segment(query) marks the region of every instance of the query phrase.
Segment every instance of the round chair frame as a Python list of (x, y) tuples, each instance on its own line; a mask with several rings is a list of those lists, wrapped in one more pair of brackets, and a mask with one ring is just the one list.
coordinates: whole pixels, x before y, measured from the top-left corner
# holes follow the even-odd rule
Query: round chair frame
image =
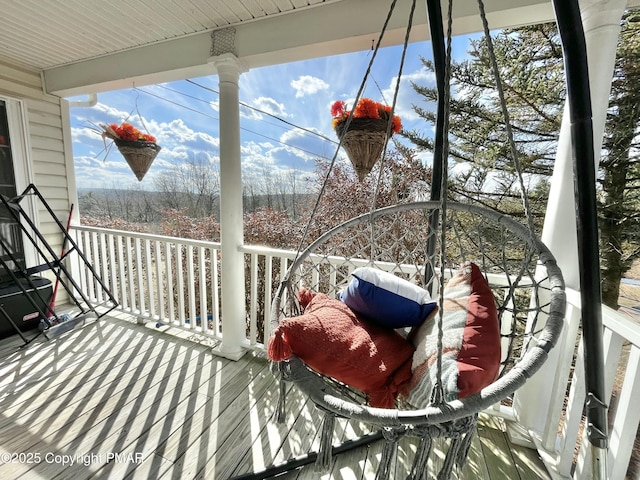
[[(329, 385), (306, 367), (296, 358), (283, 362), (279, 369), (285, 373), (285, 379), (291, 379), (321, 407), (338, 415), (386, 426), (396, 426), (406, 424), (432, 424), (452, 421), (487, 408), (511, 394), (539, 369), (560, 335), (563, 325), (566, 302), (562, 273), (549, 249), (529, 232), (528, 228), (506, 215), (477, 205), (449, 202), (447, 206), (451, 215), (462, 212), (470, 214), (482, 219), (481, 224), (499, 226), (521, 241), (526, 255), (531, 255), (530, 264), (537, 264), (536, 272), (529, 270), (520, 273), (522, 265), (513, 265), (513, 272), (508, 272), (511, 284), (508, 288), (525, 288), (534, 289), (536, 298), (531, 300), (534, 307), (522, 307), (519, 313), (534, 314), (534, 309), (547, 315), (545, 323), (521, 357), (510, 367), (502, 369), (500, 376), (497, 380), (473, 396), (414, 411), (373, 408), (343, 399), (337, 390), (332, 391)], [(299, 314), (300, 310), (296, 303), (296, 291), (301, 285), (312, 289), (317, 285), (301, 284), (302, 276), (298, 273), (313, 255), (317, 257), (312, 263), (319, 265), (321, 258), (336, 264), (336, 255), (318, 252), (322, 245), (338, 235), (358, 229), (391, 215), (412, 211), (426, 214), (441, 207), (439, 202), (425, 201), (397, 205), (378, 209), (351, 219), (328, 231), (308, 246), (290, 266), (272, 302), (271, 328), (275, 329), (283, 315)], [(359, 259), (345, 257), (343, 265), (351, 270), (363, 262), (380, 267), (375, 258)], [(488, 268), (495, 270), (496, 265), (489, 265), (484, 258), (478, 265), (493, 278), (499, 276), (498, 272), (487, 272)], [(449, 259), (452, 268), (471, 258)], [(508, 310), (513, 316), (513, 310), (498, 304), (500, 319)], [(401, 264), (392, 265), (391, 271), (402, 272)], [(548, 299), (540, 300), (542, 290), (548, 293)], [(335, 295), (339, 292), (335, 289), (324, 293)], [(543, 280), (533, 279), (533, 275), (542, 276)]]
[[(273, 365), (284, 382), (292, 382), (309, 397), (325, 415), (322, 440), (317, 464), (328, 467), (331, 457), (330, 433), (336, 416), (360, 421), (382, 428), (388, 447), (393, 449), (400, 435), (417, 435), (430, 448), (432, 438), (445, 437), (462, 440), (466, 437), (466, 447), (452, 441), (447, 457), (451, 456), (442, 478), (449, 476), (453, 463), (462, 464), (466, 455), (478, 412), (496, 405), (514, 392), (541, 367), (562, 332), (566, 302), (563, 277), (550, 250), (530, 232), (529, 228), (509, 216), (478, 205), (448, 202), (448, 222), (440, 227), (445, 229), (445, 260), (428, 259), (425, 246), (434, 236), (439, 243), (441, 232), (429, 231), (427, 218), (441, 207), (441, 202), (423, 201), (396, 205), (377, 209), (349, 220), (321, 235), (293, 260), (272, 302), (271, 329), (275, 329), (282, 317), (302, 314), (297, 298), (298, 289), (303, 287), (337, 297), (355, 268), (366, 265), (390, 271), (435, 292), (440, 283), (438, 276), (449, 276), (459, 265), (471, 260), (479, 266), (493, 291), (501, 324), (503, 359), (498, 379), (475, 394), (465, 398), (431, 404), (419, 410), (403, 409), (401, 400), (395, 409), (372, 408), (366, 404), (364, 395), (313, 371), (296, 356)], [(426, 460), (428, 454), (416, 455), (414, 472), (420, 472)], [(278, 417), (284, 418), (284, 387), (282, 383)], [(389, 478), (389, 472), (379, 471), (377, 478)], [(434, 278), (425, 278), (425, 272), (434, 272)]]

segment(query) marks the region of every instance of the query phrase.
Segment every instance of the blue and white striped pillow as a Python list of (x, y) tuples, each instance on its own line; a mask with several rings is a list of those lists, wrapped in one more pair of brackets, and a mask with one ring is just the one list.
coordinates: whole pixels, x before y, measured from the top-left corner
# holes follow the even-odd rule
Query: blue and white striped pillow
[(436, 308), (438, 302), (432, 301), (428, 291), (404, 279), (385, 271), (369, 267), (361, 267), (353, 271), (351, 281), (341, 296), (341, 300), (355, 312), (380, 325), (395, 329), (420, 325)]

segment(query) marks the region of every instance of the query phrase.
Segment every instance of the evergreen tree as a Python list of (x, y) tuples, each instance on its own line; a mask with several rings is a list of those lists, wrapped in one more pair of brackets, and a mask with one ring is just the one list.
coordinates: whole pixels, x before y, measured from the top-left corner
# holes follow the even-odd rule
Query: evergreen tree
[[(522, 215), (519, 189), (494, 79), (485, 40), (471, 41), (468, 60), (453, 63), (451, 68), (452, 98), (450, 104), (450, 157), (452, 161), (449, 190), (458, 200), (471, 199), (513, 215)], [(510, 117), (519, 160), (527, 174), (526, 181), (533, 193), (547, 190), (539, 184), (545, 182), (552, 171), (565, 94), (562, 53), (554, 24), (527, 27), (517, 30), (503, 30), (493, 41)], [(413, 88), (429, 102), (437, 101), (436, 89), (415, 84)], [(421, 137), (418, 132), (409, 132), (408, 136), (418, 147), (432, 149), (431, 139)], [(415, 105), (415, 111), (429, 122), (435, 123), (435, 111)], [(540, 202), (533, 202), (534, 212), (541, 215), (545, 207), (544, 197)], [(424, 66), (433, 71), (433, 63), (423, 58)]]
[(619, 297), (620, 279), (640, 254), (640, 166), (638, 129), (640, 122), (640, 93), (637, 88), (640, 81), (640, 16), (627, 13), (622, 20), (622, 30), (618, 47), (603, 146), (604, 154), (602, 159), (600, 180), (602, 188), (602, 194), (600, 199), (601, 265), (603, 269), (603, 283), (602, 287), (603, 303), (616, 307)]
[[(503, 30), (492, 37), (519, 160), (525, 172), (525, 186), (536, 221), (537, 229), (541, 226), (548, 196), (548, 182), (553, 168), (566, 93), (563, 56), (556, 24), (541, 24), (515, 29)], [(459, 201), (473, 200), (514, 216), (523, 215), (520, 193), (486, 42), (483, 38), (471, 42), (467, 60), (453, 63), (451, 67), (450, 136), (450, 170), (449, 195)], [(637, 131), (640, 118), (640, 92), (637, 88), (640, 69), (638, 41), (639, 28), (628, 15), (624, 21), (617, 61), (599, 177), (603, 290), (603, 303), (616, 308), (620, 279), (640, 253), (638, 249), (639, 179), (637, 145)], [(419, 149), (433, 149), (432, 139), (423, 137), (418, 131), (405, 134)], [(437, 100), (436, 89), (415, 84), (414, 88), (429, 105)], [(435, 109), (415, 105), (414, 110), (428, 122), (435, 124)], [(424, 66), (433, 71), (433, 63), (423, 58)]]

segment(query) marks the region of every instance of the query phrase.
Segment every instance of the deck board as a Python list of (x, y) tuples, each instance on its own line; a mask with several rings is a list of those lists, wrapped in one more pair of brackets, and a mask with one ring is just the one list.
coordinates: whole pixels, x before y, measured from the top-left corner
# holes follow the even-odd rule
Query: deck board
[[(286, 422), (278, 425), (273, 419), (278, 399), (278, 385), (261, 355), (248, 353), (238, 363), (215, 356), (207, 339), (197, 341), (196, 334), (170, 329), (164, 333), (151, 326), (138, 325), (130, 316), (117, 314), (48, 342), (43, 336), (22, 349), (19, 337), (0, 340), (0, 453), (23, 453), (41, 456), (40, 463), (14, 462), (0, 464), (0, 478), (5, 479), (219, 479), (226, 480), (317, 449), (322, 415), (311, 402), (294, 387), (288, 385)], [(482, 414), (467, 464), (455, 477), (462, 479), (528, 479), (549, 478), (535, 451), (509, 444), (500, 420)], [(335, 456), (329, 473), (319, 475), (312, 464), (279, 476), (280, 480), (333, 479), (365, 480), (373, 478), (381, 457), (383, 441)], [(405, 477), (417, 446), (417, 438), (402, 438), (393, 466), (397, 478)], [(334, 445), (370, 432), (370, 426), (338, 419), (334, 433)], [(440, 442), (435, 442), (429, 468), (436, 469), (445, 457)], [(67, 455), (75, 460), (75, 465), (63, 465), (46, 454)], [(107, 461), (108, 454), (118, 456)]]

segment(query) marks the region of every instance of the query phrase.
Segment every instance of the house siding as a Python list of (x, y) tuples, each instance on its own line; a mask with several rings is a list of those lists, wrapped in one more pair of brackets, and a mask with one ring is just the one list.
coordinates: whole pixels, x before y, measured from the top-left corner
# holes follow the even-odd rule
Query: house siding
[[(40, 73), (30, 71), (0, 60), (0, 95), (6, 96), (23, 101), (26, 112), (26, 146), (29, 165), (24, 167), (28, 173), (28, 183), (34, 183), (61, 222), (66, 223), (70, 205), (75, 197), (75, 184), (73, 179), (72, 152), (69, 132), (69, 126), (66, 101), (56, 96), (44, 93)], [(63, 237), (55, 222), (40, 204), (34, 220), (44, 236), (55, 252), (61, 252)]]

